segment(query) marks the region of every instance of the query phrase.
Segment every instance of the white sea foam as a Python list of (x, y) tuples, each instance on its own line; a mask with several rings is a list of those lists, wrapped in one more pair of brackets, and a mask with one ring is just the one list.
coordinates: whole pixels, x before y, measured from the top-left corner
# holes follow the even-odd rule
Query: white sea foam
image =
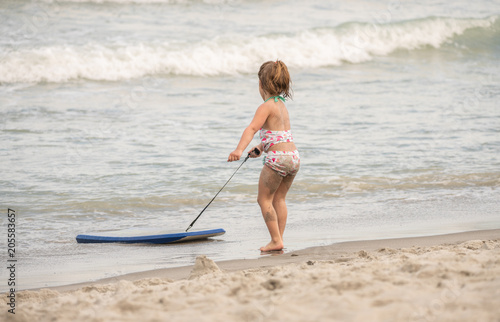
[(386, 24), (348, 23), (332, 28), (313, 29), (290, 35), (270, 35), (226, 38), (220, 37), (192, 44), (188, 43), (173, 45), (168, 43), (158, 44), (146, 44), (115, 45), (92, 43), (82, 46), (68, 45), (50, 46), (39, 48), (19, 49), (3, 53), (3, 58), (0, 62), (0, 82), (5, 83), (32, 82), (65, 82), (80, 78), (94, 80), (116, 81), (140, 77), (152, 74), (160, 74), (202, 76), (213, 76), (254, 72), (263, 61), (279, 58), (285, 61), (290, 67), (311, 68), (339, 65), (345, 63), (361, 63), (371, 60), (376, 56), (386, 56), (397, 50), (415, 50), (427, 47), (438, 48), (470, 29), (477, 28), (490, 28), (495, 24), (497, 16), (482, 19), (430, 18)]

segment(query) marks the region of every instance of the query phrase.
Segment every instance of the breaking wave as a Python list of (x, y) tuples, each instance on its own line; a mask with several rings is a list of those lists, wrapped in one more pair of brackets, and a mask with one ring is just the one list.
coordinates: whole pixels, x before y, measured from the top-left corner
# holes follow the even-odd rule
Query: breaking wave
[(0, 83), (66, 82), (77, 79), (84, 79), (102, 81), (116, 81), (137, 78), (149, 75), (169, 75), (212, 76), (254, 73), (262, 62), (279, 58), (285, 61), (291, 68), (314, 68), (367, 62), (378, 56), (386, 56), (398, 50), (412, 51), (427, 48), (439, 48), (452, 42), (469, 30), (482, 30), (485, 35), (500, 30), (497, 15), (482, 19), (466, 19), (435, 17), (385, 24), (375, 24), (352, 22), (330, 28), (312, 29), (293, 34), (280, 34), (253, 36), (219, 37), (194, 43), (140, 43), (125, 45), (90, 43), (83, 45), (64, 45), (29, 48), (0, 49)]

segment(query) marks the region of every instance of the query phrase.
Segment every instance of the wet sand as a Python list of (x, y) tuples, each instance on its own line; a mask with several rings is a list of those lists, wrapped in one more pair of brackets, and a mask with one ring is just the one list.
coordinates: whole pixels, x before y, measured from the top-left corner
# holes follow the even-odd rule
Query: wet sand
[[(305, 249), (289, 253), (273, 254), (256, 259), (214, 262), (203, 256), (198, 257), (194, 266), (155, 270), (125, 275), (89, 283), (83, 283), (43, 289), (16, 292), (16, 321), (69, 321), (133, 321), (140, 319), (147, 321), (218, 321), (222, 320), (243, 321), (285, 320), (290, 321), (374, 321), (397, 320), (426, 321), (500, 321), (500, 307), (497, 302), (500, 295), (500, 229), (434, 236), (349, 242)], [(7, 297), (3, 294), (0, 317), (12, 319), (12, 315), (7, 312)]]

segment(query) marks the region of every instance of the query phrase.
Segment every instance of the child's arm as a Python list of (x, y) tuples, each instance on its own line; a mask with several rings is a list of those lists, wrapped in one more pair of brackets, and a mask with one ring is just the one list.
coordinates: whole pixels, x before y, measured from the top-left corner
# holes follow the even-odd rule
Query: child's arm
[(232, 152), (230, 154), (227, 161), (229, 162), (239, 160), (245, 149), (252, 140), (256, 132), (263, 126), (269, 115), (269, 108), (266, 108), (263, 103), (257, 110), (253, 119), (249, 126), (244, 130), (238, 145), (236, 149)]
[[(256, 146), (253, 147), (250, 152), (250, 158), (256, 158), (262, 155), (263, 149), (263, 144), (261, 143)], [(257, 149), (258, 151), (258, 153), (253, 152)]]

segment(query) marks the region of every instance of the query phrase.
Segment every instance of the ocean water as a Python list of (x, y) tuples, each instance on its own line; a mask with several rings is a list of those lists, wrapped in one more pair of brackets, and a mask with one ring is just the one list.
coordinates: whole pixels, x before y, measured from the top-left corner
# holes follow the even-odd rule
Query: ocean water
[[(87, 232), (139, 228), (185, 229), (240, 165), (225, 162), (261, 102), (256, 74), (262, 61), (281, 59), (288, 65), (293, 81), (294, 99), (287, 102), (295, 139), (302, 158), (302, 167), (288, 196), (289, 215), (285, 237), (286, 251), (350, 240), (419, 236), (500, 227), (500, 1), (343, 1), (318, 1), (85, 0), (9, 1), (0, 2), (0, 187), (2, 260), (6, 263), (7, 208), (16, 210), (16, 283), (19, 290), (95, 280), (131, 272), (192, 264), (201, 253), (215, 260), (257, 258), (269, 237), (256, 202), (257, 182), (262, 164), (260, 159), (249, 159), (194, 226), (226, 229), (226, 235), (207, 241), (174, 245), (76, 244), (75, 235)], [(7, 290), (8, 270), (1, 270), (0, 291)]]

